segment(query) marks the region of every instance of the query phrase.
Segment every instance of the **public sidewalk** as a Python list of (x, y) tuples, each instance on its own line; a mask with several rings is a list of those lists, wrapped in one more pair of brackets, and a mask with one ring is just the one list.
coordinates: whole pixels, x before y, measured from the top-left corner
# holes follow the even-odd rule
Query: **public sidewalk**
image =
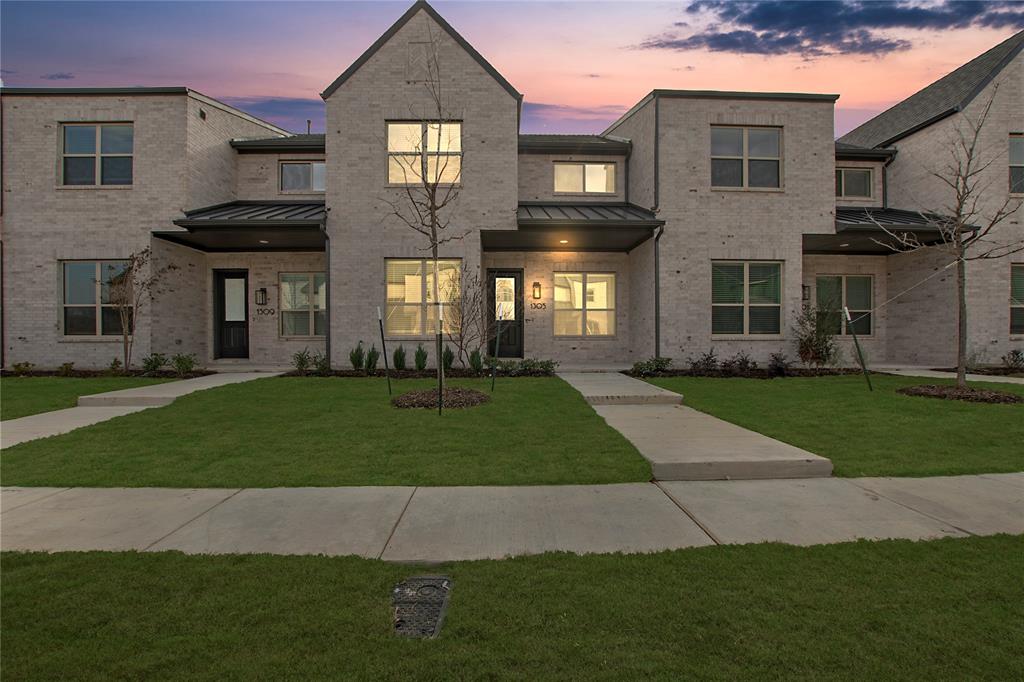
[(0, 546), (4, 550), (178, 550), (192, 554), (241, 553), (354, 555), (397, 561), (438, 561), (497, 558), (554, 551), (581, 553), (648, 552), (697, 546), (772, 541), (803, 545), (886, 538), (924, 539), (1024, 532), (1024, 473), (952, 477), (673, 482), (581, 486), (274, 488), (269, 489), (47, 488), (0, 488)]
[[(921, 367), (887, 366), (869, 367), (873, 371), (903, 376), (929, 378), (956, 379), (956, 373), (942, 371)], [(970, 382), (984, 382), (1018, 384), (1024, 384), (1024, 378), (1003, 376), (987, 375), (967, 373), (965, 378)]]

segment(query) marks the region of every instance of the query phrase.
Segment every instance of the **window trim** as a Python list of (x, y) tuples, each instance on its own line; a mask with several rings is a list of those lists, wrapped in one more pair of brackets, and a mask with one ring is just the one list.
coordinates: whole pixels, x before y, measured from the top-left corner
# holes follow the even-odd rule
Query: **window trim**
[[(785, 312), (783, 302), (785, 298), (785, 261), (779, 260), (739, 260), (711, 259), (712, 269), (715, 264), (726, 265), (744, 265), (743, 296), (743, 333), (715, 333), (713, 323), (713, 307), (739, 307), (738, 303), (714, 303), (713, 287), (711, 293), (712, 305), (712, 314), (710, 322), (712, 339), (776, 339), (783, 338), (783, 331), (785, 327)], [(749, 271), (751, 265), (779, 265), (779, 304), (751, 304), (749, 292), (750, 280)], [(775, 333), (757, 334), (749, 332), (749, 312), (751, 307), (779, 307), (779, 331)]]
[[(135, 165), (134, 161), (135, 139), (134, 121), (72, 121), (59, 123), (58, 187), (62, 189), (131, 189), (135, 184)], [(130, 126), (132, 130), (132, 153), (102, 153), (102, 128), (106, 126)], [(91, 127), (95, 127), (95, 150), (93, 154), (65, 153), (66, 139), (65, 129), (75, 127)], [(131, 158), (132, 172), (132, 182), (121, 184), (102, 184), (102, 161), (104, 157), (115, 158)], [(94, 158), (94, 182), (90, 184), (66, 184), (65, 179), (65, 158)]]
[[(102, 314), (103, 308), (118, 308), (117, 304), (102, 302), (102, 268), (104, 263), (128, 263), (128, 259), (118, 258), (106, 259), (65, 259), (59, 260), (60, 311), (59, 318), (61, 340), (108, 340), (114, 342), (123, 338), (123, 331), (115, 334), (102, 334)], [(67, 303), (67, 282), (65, 265), (73, 263), (92, 263), (94, 267), (94, 302), (90, 304), (81, 304)], [(68, 308), (92, 308), (96, 311), (94, 329), (94, 334), (68, 334), (66, 327), (66, 316), (64, 311)], [(134, 337), (134, 309), (133, 312), (133, 328), (128, 337)]]
[[(1024, 164), (1020, 164), (1008, 163), (1008, 178), (1010, 182), (1009, 187), (1008, 186), (1010, 196), (1024, 196), (1024, 191), (1018, 192), (1013, 192), (1012, 179), (1012, 170), (1015, 168), (1020, 168), (1024, 171)], [(1012, 132), (1008, 135), (1010, 139), (1015, 138), (1020, 138), (1024, 141), (1024, 132)]]
[[(619, 279), (617, 271), (598, 270), (590, 271), (567, 271), (553, 271), (552, 276), (552, 336), (556, 339), (583, 339), (612, 340), (618, 337), (619, 326), (618, 321)], [(583, 307), (579, 309), (581, 313), (581, 334), (557, 334), (556, 329), (556, 319), (559, 309), (555, 307), (554, 298), (554, 283), (556, 275), (581, 275), (583, 279)], [(594, 312), (613, 312), (615, 333), (611, 334), (587, 334), (587, 314), (590, 308), (586, 300), (587, 282), (589, 275), (598, 275), (611, 276), (613, 280), (615, 308), (594, 308)], [(577, 310), (575, 309), (560, 309), (564, 310)]]
[[(434, 260), (430, 257), (419, 258), (407, 257), (385, 257), (384, 262), (384, 303), (382, 308), (384, 319), (384, 332), (386, 338), (403, 339), (422, 339), (433, 338), (434, 334), (433, 330), (427, 328), (429, 320), (429, 308), (436, 305), (428, 300), (427, 291), (427, 268)], [(388, 329), (389, 305), (416, 305), (403, 303), (390, 304), (387, 299), (388, 265), (392, 262), (419, 262), (422, 268), (421, 283), (421, 318), (420, 331), (409, 334), (396, 332)], [(439, 262), (452, 262), (457, 264), (457, 270), (459, 274), (459, 300), (461, 301), (464, 284), (461, 279), (463, 263), (463, 259), (459, 257), (438, 257)], [(456, 305), (454, 303), (441, 301), (442, 321), (445, 316), (443, 307)]]
[[(445, 156), (452, 157), (457, 156), (460, 160), (458, 179), (454, 182), (448, 183), (440, 181), (436, 184), (440, 187), (461, 187), (463, 174), (462, 161), (464, 150), (464, 137), (463, 132), (464, 122), (460, 120), (427, 120), (387, 119), (384, 125), (384, 138), (387, 161), (384, 169), (386, 186), (399, 188), (419, 185), (427, 174), (429, 163), (428, 159), (432, 156), (437, 157)], [(405, 151), (392, 152), (388, 145), (389, 136), (388, 129), (391, 124), (420, 124), (421, 131), (420, 151), (415, 153), (420, 158), (420, 179), (412, 182), (392, 182), (390, 176), (391, 158), (395, 156), (412, 156), (414, 152)], [(428, 151), (428, 133), (430, 125), (459, 125), (459, 152)]]
[[(316, 159), (280, 159), (278, 162), (278, 193), (287, 195), (298, 194), (324, 194), (326, 191), (326, 160), (322, 158)], [(302, 164), (311, 166), (310, 173), (310, 179), (311, 183), (309, 189), (287, 190), (283, 188), (283, 166), (288, 164)], [(325, 169), (325, 188), (320, 190), (313, 188), (313, 172), (312, 165), (318, 163), (323, 164)]]
[[(784, 126), (726, 124), (710, 124), (708, 141), (709, 156), (708, 177), (711, 190), (716, 191), (773, 192), (781, 192), (785, 191), (784, 174)], [(743, 156), (718, 155), (710, 154), (711, 146), (711, 130), (716, 128), (728, 128), (741, 129), (743, 133)], [(749, 156), (749, 130), (776, 130), (779, 134), (779, 157)], [(777, 187), (753, 187), (749, 185), (749, 164), (750, 160), (758, 160), (777, 161), (779, 165), (779, 183)], [(732, 160), (740, 160), (742, 164), (742, 186), (721, 186), (713, 184), (713, 163), (715, 159)]]
[[(606, 197), (618, 195), (618, 163), (614, 161), (602, 162), (604, 161), (584, 161), (562, 160), (554, 160), (552, 163), (552, 194), (559, 196), (602, 196)], [(578, 192), (576, 191), (560, 191), (556, 189), (555, 182), (556, 173), (555, 168), (560, 165), (575, 166), (583, 166), (583, 190)], [(612, 166), (612, 177), (613, 191), (590, 192), (586, 190), (586, 165), (605, 166)]]
[(1024, 339), (1024, 330), (1017, 332), (1013, 332), (1012, 321), (1012, 313), (1015, 308), (1024, 310), (1024, 300), (1017, 304), (1014, 303), (1012, 285), (1013, 270), (1017, 268), (1024, 270), (1024, 262), (1010, 262), (1010, 269), (1009, 316), (1009, 330), (1010, 338), (1014, 340)]
[(870, 282), (870, 309), (850, 309), (851, 318), (856, 319), (859, 313), (871, 313), (871, 332), (867, 334), (857, 333), (858, 338), (873, 338), (876, 334), (876, 319), (874, 307), (875, 299), (875, 274), (859, 273), (838, 273), (822, 272), (813, 274), (815, 278), (814, 295), (814, 303), (819, 312), (822, 311), (818, 300), (817, 283), (818, 278), (827, 277), (837, 277), (841, 279), (840, 297), (841, 295), (840, 310), (831, 312), (839, 312), (841, 323), (840, 332), (835, 335), (844, 338), (852, 338), (852, 334), (848, 330), (849, 323), (842, 311), (842, 307), (847, 306), (847, 278), (851, 277), (862, 278), (868, 278)]
[[(315, 334), (315, 315), (316, 311), (314, 303), (315, 293), (310, 297), (306, 312), (309, 316), (309, 328), (312, 332), (308, 335), (294, 334), (285, 334), (283, 329), (284, 323), (284, 313), (301, 311), (301, 309), (285, 309), (283, 305), (283, 280), (286, 275), (302, 275), (307, 276), (311, 291), (316, 292), (315, 279), (316, 275), (322, 275), (326, 286), (327, 279), (325, 271), (291, 271), (287, 272), (281, 271), (278, 275), (278, 338), (283, 339), (307, 339), (311, 340), (326, 339), (327, 329), (324, 334)], [(327, 312), (326, 304), (322, 311)]]
[(868, 172), (868, 195), (846, 195), (845, 176), (840, 183), (841, 193), (836, 194), (836, 199), (855, 200), (870, 200), (874, 199), (874, 184), (875, 180), (873, 167), (841, 166), (843, 167), (836, 167), (835, 171), (837, 175), (843, 174), (847, 171)]

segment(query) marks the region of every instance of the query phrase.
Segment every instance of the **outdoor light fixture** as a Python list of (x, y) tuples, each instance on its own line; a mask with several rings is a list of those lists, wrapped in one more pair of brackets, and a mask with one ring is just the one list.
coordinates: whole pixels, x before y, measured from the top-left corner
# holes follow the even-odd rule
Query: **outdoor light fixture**
[(542, 291), (540, 282), (534, 281), (532, 285), (533, 299), (540, 299), (542, 296)]
[(802, 301), (810, 301), (810, 285), (802, 285)]
[(841, 243), (839, 246), (842, 248), (849, 247), (849, 243)]
[(261, 240), (263, 239), (257, 241), (261, 244), (269, 244), (269, 241), (267, 240)]
[(560, 242), (558, 243), (563, 244), (567, 244), (568, 242), (568, 240), (564, 239), (562, 239), (558, 241)]
[(255, 290), (255, 304), (258, 306), (266, 306), (268, 299), (267, 288), (259, 288)]

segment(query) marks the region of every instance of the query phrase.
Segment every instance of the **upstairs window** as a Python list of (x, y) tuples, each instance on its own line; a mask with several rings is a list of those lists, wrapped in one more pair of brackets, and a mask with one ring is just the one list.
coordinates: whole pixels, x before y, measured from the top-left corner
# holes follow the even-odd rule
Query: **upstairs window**
[[(386, 291), (385, 332), (392, 336), (424, 336), (433, 334), (436, 328), (437, 307), (434, 303), (434, 264), (432, 259), (387, 259), (386, 264)], [(443, 330), (449, 331), (449, 306), (457, 305), (461, 297), (460, 280), (461, 260), (438, 260), (438, 293), (441, 303)]]
[[(853, 333), (864, 336), (872, 335), (873, 280), (872, 276), (848, 276), (831, 275), (816, 277), (816, 299), (819, 323), (823, 324), (833, 335), (849, 335)], [(844, 305), (849, 311), (852, 320), (847, 321), (843, 312)]]
[(1010, 135), (1009, 164), (1009, 178), (1010, 192), (1014, 194), (1024, 194), (1024, 133), (1016, 133)]
[(713, 188), (767, 189), (781, 187), (781, 152), (782, 128), (765, 128), (730, 126), (711, 126), (711, 184)]
[(280, 188), (282, 192), (324, 192), (326, 181), (326, 165), (324, 161), (312, 161), (310, 162), (281, 162), (280, 167)]
[(1011, 265), (1011, 291), (1010, 310), (1011, 326), (1010, 333), (1014, 335), (1024, 335), (1024, 263)]
[(429, 183), (457, 184), (461, 178), (462, 147), (461, 142), (461, 122), (428, 123), (418, 122), (388, 122), (387, 127), (388, 171), (388, 183), (394, 185), (405, 185), (420, 184), (425, 177)]
[(735, 262), (713, 261), (712, 266), (712, 335), (777, 335), (781, 333), (781, 284), (782, 264), (777, 262)]
[(872, 170), (865, 168), (836, 168), (836, 198), (872, 198)]
[(117, 296), (124, 295), (125, 287), (115, 286), (124, 281), (127, 265), (127, 261), (64, 261), (62, 265), (63, 293), (62, 299), (63, 315), (63, 333), (67, 336), (121, 336), (122, 328)]
[(63, 124), (62, 129), (62, 184), (66, 186), (123, 186), (133, 184), (133, 126), (129, 123), (112, 124)]
[(554, 167), (554, 193), (591, 194), (614, 194), (616, 164), (555, 162)]
[(616, 279), (614, 273), (575, 273), (555, 272), (554, 277), (554, 336), (614, 336), (616, 332)]

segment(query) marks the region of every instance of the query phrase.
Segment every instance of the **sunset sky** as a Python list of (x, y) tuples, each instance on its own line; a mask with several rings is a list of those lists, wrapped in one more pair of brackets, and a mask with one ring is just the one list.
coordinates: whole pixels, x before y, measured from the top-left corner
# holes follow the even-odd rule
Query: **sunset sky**
[[(823, 92), (839, 94), (835, 127), (837, 136), (1024, 28), (1024, 2), (725, 2), (702, 0), (695, 2), (434, 2), (435, 8), (525, 96), (523, 132), (597, 132), (653, 88)], [(323, 103), (318, 94), (404, 12), (411, 2), (4, 2), (0, 3), (0, 75), (7, 86), (59, 87), (185, 85), (296, 131), (305, 131), (305, 119), (312, 119), (314, 131), (323, 131)]]

